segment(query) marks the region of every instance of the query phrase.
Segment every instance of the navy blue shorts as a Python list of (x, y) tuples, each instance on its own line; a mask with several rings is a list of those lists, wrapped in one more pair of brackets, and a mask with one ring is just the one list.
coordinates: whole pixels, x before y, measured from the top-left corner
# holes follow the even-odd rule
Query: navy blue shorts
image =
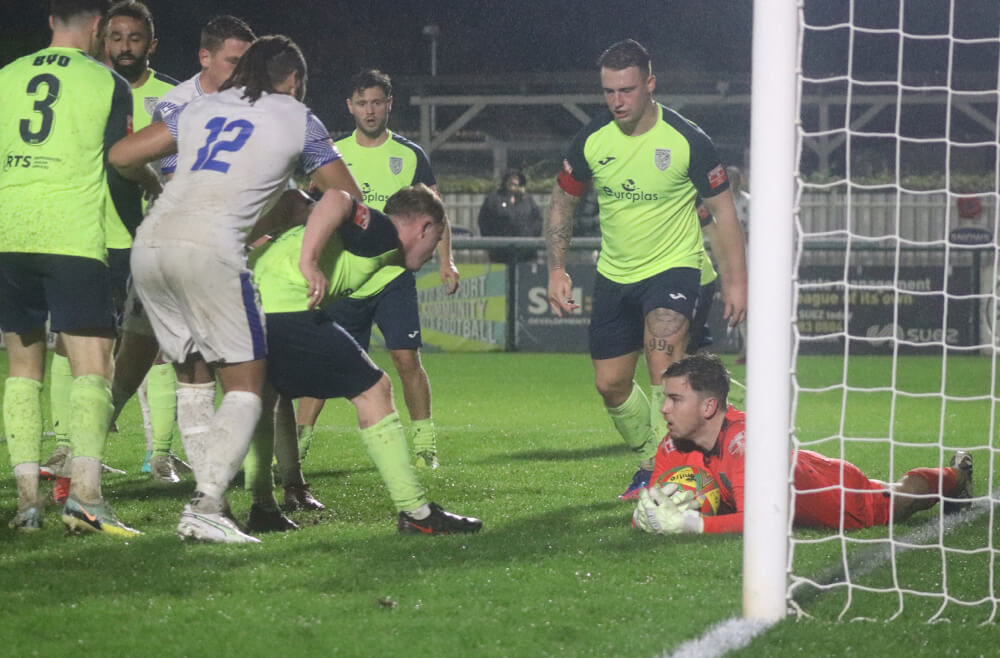
[(700, 270), (693, 268), (673, 268), (635, 283), (623, 284), (616, 283), (597, 273), (595, 278), (593, 306), (589, 331), (591, 357), (595, 360), (614, 358), (641, 350), (643, 346), (645, 319), (648, 313), (657, 308), (664, 308), (678, 312), (690, 320), (694, 313), (699, 293)]
[(693, 354), (699, 350), (711, 346), (714, 342), (709, 324), (709, 316), (718, 285), (718, 277), (710, 282), (700, 287), (699, 297), (694, 315), (691, 321), (687, 353)]
[(0, 330), (22, 334), (41, 328), (48, 316), (51, 331), (85, 331), (115, 329), (115, 315), (111, 292), (111, 279), (109, 267), (96, 259), (64, 255), (0, 252)]
[(116, 317), (116, 326), (120, 328), (124, 314), (124, 309), (130, 282), (130, 258), (131, 248), (127, 249), (107, 249), (111, 283), (111, 291)]
[(289, 398), (308, 397), (324, 399), (341, 397), (351, 399), (372, 387), (384, 374), (351, 336), (321, 310), (266, 314), (268, 350), (268, 377), (277, 391)]
[(417, 350), (422, 346), (415, 276), (412, 271), (404, 271), (376, 295), (364, 299), (346, 298), (338, 300), (323, 309), (335, 322), (341, 326), (366, 350), (370, 348), (372, 325), (377, 324), (384, 338), (388, 350)]

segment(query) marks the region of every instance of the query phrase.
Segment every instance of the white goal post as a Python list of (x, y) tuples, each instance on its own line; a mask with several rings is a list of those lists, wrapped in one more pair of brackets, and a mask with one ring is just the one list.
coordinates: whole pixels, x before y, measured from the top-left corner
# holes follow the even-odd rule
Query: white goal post
[(788, 472), (791, 392), (790, 384), (793, 251), (792, 223), (795, 180), (796, 73), (798, 58), (798, 11), (795, 3), (785, 0), (754, 0), (750, 171), (753, 177), (751, 208), (754, 236), (749, 245), (748, 349), (747, 384), (747, 436), (743, 607), (744, 617), (775, 622), (786, 614), (788, 483), (780, 474)]

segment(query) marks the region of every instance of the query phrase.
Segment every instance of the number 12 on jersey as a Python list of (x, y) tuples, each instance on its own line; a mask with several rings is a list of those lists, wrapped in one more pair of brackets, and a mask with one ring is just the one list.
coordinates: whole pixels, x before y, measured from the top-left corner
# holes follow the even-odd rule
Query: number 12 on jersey
[[(240, 150), (245, 144), (253, 132), (254, 128), (253, 124), (246, 120), (239, 119), (228, 122), (225, 117), (218, 116), (211, 119), (206, 123), (205, 128), (209, 133), (205, 144), (198, 150), (196, 160), (190, 170), (210, 170), (226, 174), (231, 165), (218, 157), (225, 151), (235, 152)], [(219, 140), (220, 135), (235, 133), (227, 139)]]

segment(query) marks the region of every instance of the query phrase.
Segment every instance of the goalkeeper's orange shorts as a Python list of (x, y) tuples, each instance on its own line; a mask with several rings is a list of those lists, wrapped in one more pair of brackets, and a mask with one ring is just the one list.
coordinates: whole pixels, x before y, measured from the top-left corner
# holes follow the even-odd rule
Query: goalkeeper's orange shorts
[(796, 525), (808, 527), (819, 527), (839, 530), (843, 522), (843, 529), (850, 530), (888, 524), (891, 501), (889, 494), (880, 483), (871, 480), (855, 465), (840, 459), (832, 459), (811, 451), (800, 450), (795, 455), (794, 485), (795, 489), (794, 520)]

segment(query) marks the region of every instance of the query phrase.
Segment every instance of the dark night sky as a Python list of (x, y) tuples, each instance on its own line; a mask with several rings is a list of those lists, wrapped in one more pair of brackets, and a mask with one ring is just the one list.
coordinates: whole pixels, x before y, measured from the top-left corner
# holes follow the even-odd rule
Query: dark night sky
[[(629, 36), (647, 45), (659, 76), (658, 96), (670, 105), (670, 93), (685, 84), (704, 84), (714, 90), (715, 81), (728, 78), (747, 83), (751, 67), (752, 0), (633, 0), (629, 3), (586, 0), (409, 0), (358, 2), (343, 0), (305, 0), (289, 2), (254, 0), (146, 0), (154, 14), (160, 45), (151, 62), (154, 68), (182, 80), (197, 72), (198, 29), (213, 15), (231, 13), (245, 18), (258, 34), (285, 33), (301, 45), (311, 69), (308, 102), (334, 132), (353, 126), (342, 104), (347, 78), (362, 67), (381, 67), (398, 81), (393, 124), (415, 130), (417, 114), (408, 107), (408, 94), (420, 92), (417, 77), (429, 74), (431, 49), (421, 27), (431, 23), (439, 24), (438, 75), (465, 74), (476, 81), (519, 80), (518, 74), (569, 72), (583, 75), (583, 87), (574, 90), (599, 93), (595, 59), (607, 45)], [(848, 21), (853, 7), (854, 23), (871, 28), (897, 28), (917, 35), (948, 30), (950, 4), (944, 0), (907, 0), (901, 3), (876, 0), (808, 0), (805, 13), (808, 22), (825, 25)], [(44, 0), (0, 0), (0, 64), (48, 44), (49, 35)], [(855, 32), (852, 77), (894, 80), (897, 73), (898, 36)], [(904, 82), (919, 85), (942, 82), (948, 69), (949, 48), (940, 42), (907, 39)], [(842, 73), (849, 43), (846, 30), (814, 33), (805, 43), (805, 73)], [(1000, 3), (995, 0), (958, 0), (955, 5), (954, 34), (963, 37), (995, 36), (1000, 18)], [(574, 119), (560, 112), (504, 115), (487, 111), (476, 120), (501, 140), (509, 135), (501, 120), (514, 116), (514, 128), (526, 123), (536, 133), (564, 137), (564, 130), (574, 130)], [(997, 51), (959, 46), (953, 54), (957, 67), (978, 74), (996, 88)], [(748, 140), (749, 116), (691, 115), (713, 135), (737, 127), (728, 140), (735, 149)], [(466, 82), (437, 90), (441, 93), (498, 93), (518, 90), (477, 88)], [(441, 108), (456, 115), (462, 108)], [(547, 89), (534, 85), (529, 91), (543, 92)]]
[[(699, 3), (639, 0), (624, 7), (624, 3), (513, 0), (490, 2), (463, 0), (350, 2), (343, 0), (287, 2), (251, 0), (150, 0), (161, 44), (153, 65), (182, 79), (196, 72), (197, 37), (200, 26), (214, 14), (231, 13), (245, 18), (259, 34), (285, 33), (301, 45), (313, 70), (347, 72), (368, 65), (378, 65), (397, 75), (429, 73), (429, 45), (420, 28), (432, 22), (441, 26), (438, 50), (439, 74), (593, 70), (594, 59), (608, 44), (631, 35), (651, 49), (655, 62), (708, 71), (749, 72), (750, 2), (703, 1)], [(0, 35), (6, 41), (15, 34), (34, 34), (32, 47), (45, 45), (47, 38), (44, 3), (19, 0), (4, 0), (5, 13), (0, 13)], [(0, 53), (9, 59), (14, 45), (9, 43)]]

